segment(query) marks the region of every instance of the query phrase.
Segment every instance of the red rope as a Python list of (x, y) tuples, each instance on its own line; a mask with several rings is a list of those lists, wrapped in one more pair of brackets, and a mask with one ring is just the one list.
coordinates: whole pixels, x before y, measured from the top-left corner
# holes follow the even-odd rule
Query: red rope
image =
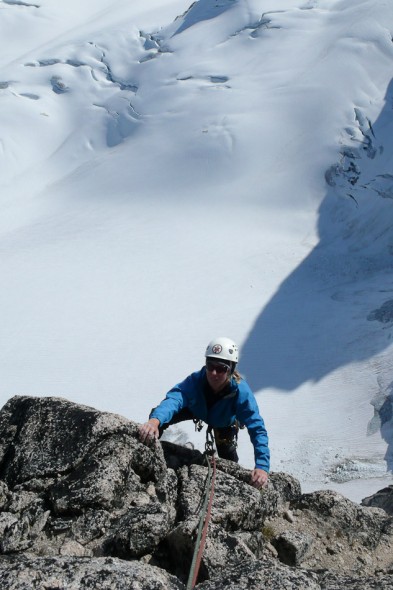
[(191, 588), (194, 589), (196, 584), (199, 572), (200, 565), (204, 550), (207, 536), (208, 526), (211, 516), (211, 511), (214, 494), (215, 481), (216, 475), (216, 465), (215, 456), (213, 455), (211, 459), (213, 470), (211, 486), (209, 501), (200, 543), (197, 555), (195, 564), (194, 573), (192, 580)]

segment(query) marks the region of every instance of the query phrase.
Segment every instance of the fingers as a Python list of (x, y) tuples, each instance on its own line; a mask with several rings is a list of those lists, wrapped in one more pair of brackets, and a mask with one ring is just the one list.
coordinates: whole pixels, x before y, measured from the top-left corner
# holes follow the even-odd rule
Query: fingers
[(268, 475), (264, 470), (258, 469), (256, 469), (252, 471), (251, 476), (251, 485), (256, 488), (259, 489), (266, 487), (268, 479)]
[(147, 422), (140, 427), (139, 432), (139, 436), (142, 443), (149, 445), (153, 443), (154, 441), (158, 439), (158, 428), (154, 425), (150, 424), (152, 423)]
[(259, 480), (254, 480), (251, 485), (257, 489), (261, 489), (265, 487), (266, 487), (267, 484), (268, 483), (262, 480), (258, 479)]

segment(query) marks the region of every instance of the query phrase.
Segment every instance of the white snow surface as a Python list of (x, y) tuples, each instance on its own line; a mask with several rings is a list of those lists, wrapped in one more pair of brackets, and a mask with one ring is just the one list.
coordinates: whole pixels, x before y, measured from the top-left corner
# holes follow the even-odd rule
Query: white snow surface
[[(231, 336), (242, 350), (239, 368), (254, 391), (271, 439), (272, 470), (290, 472), (301, 481), (303, 491), (332, 487), (357, 502), (393, 481), (393, 367), (391, 362), (393, 323), (393, 41), (393, 4), (384, 0), (199, 0), (190, 5), (189, 0), (37, 0), (0, 0), (0, 277), (0, 404), (14, 395), (59, 396), (142, 422), (171, 386), (202, 366), (205, 347), (215, 335)], [(187, 438), (203, 451), (205, 438), (188, 423), (172, 429), (172, 437)], [(253, 469), (253, 449), (246, 431), (239, 433), (240, 462)]]

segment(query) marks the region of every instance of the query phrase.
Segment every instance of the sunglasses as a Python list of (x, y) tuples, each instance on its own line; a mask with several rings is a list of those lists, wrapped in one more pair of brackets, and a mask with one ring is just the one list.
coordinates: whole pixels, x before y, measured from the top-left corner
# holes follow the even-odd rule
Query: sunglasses
[(222, 364), (208, 361), (207, 363), (206, 361), (206, 367), (207, 371), (211, 372), (216, 371), (217, 374), (223, 374), (228, 372), (230, 368), (229, 366)]

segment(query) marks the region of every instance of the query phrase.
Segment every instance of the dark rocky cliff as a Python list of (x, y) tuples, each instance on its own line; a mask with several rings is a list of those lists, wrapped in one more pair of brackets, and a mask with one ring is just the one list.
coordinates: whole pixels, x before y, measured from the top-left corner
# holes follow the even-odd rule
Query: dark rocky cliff
[[(201, 453), (166, 442), (149, 449), (138, 441), (138, 425), (120, 416), (102, 412), (58, 398), (17, 397), (11, 399), (0, 412), (0, 584), (1, 590), (60, 589), (172, 590), (186, 588), (195, 540), (198, 514), (206, 480), (207, 471)], [(197, 586), (199, 590), (266, 590), (393, 589), (393, 546), (392, 487), (364, 501), (369, 506), (359, 506), (331, 490), (302, 494), (298, 481), (284, 473), (272, 473), (267, 490), (260, 492), (248, 485), (249, 471), (228, 461), (217, 460), (218, 471), (210, 525)]]

